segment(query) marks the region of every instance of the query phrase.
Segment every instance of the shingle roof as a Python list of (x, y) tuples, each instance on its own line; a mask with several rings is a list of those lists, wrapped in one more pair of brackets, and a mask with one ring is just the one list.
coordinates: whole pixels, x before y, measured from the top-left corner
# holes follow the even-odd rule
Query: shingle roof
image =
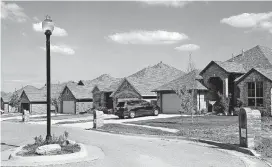
[(235, 79), (235, 82), (238, 83), (244, 79), (242, 78), (244, 78), (248, 75), (253, 71), (257, 71), (258, 72), (264, 76), (269, 80), (272, 82), (272, 67), (271, 69), (257, 68), (253, 68), (245, 74)]
[(25, 90), (24, 91), (30, 102), (46, 102), (46, 100), (47, 100), (45, 95), (41, 92), (41, 90), (36, 91), (38, 92), (32, 92), (34, 91), (30, 92)]
[(85, 86), (75, 85), (67, 85), (67, 86), (72, 93), (76, 99), (92, 99), (93, 96), (91, 90), (92, 92), (92, 90)]
[(12, 94), (6, 94), (2, 96), (1, 96), (3, 100), (4, 103), (8, 103), (10, 101)]
[(193, 71), (188, 73), (165, 84), (153, 90), (153, 91), (157, 92), (158, 91), (170, 91), (174, 90), (178, 88), (181, 88), (182, 86), (186, 86), (187, 89), (207, 90), (207, 88), (197, 80), (197, 79), (201, 78), (199, 76), (200, 70), (195, 70)]
[(167, 83), (172, 80), (185, 74), (184, 73), (184, 72), (161, 62), (157, 64), (156, 65), (145, 68), (127, 77), (127, 79), (135, 88), (142, 96), (156, 96), (156, 93), (151, 91), (158, 87), (162, 85)]
[(262, 68), (267, 69), (272, 68), (272, 63), (271, 65), (272, 59), (272, 49), (264, 46), (263, 46), (258, 45), (244, 52), (244, 55), (240, 54), (226, 61), (227, 62), (235, 62), (243, 65), (243, 68), (247, 71), (248, 71), (253, 68)]
[(245, 73), (246, 71), (243, 67), (243, 65), (236, 62), (228, 62), (214, 61), (214, 62), (226, 71), (230, 73)]

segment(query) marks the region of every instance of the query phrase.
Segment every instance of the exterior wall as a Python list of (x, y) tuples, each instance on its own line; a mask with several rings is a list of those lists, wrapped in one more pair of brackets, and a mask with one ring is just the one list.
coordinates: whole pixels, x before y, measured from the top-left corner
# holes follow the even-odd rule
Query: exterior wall
[[(63, 101), (74, 101), (74, 103), (76, 103), (75, 99), (71, 91), (66, 87), (63, 91), (61, 95), (61, 103), (60, 112), (63, 113)], [(75, 106), (75, 112), (76, 110), (76, 104)]]
[(203, 80), (203, 82), (206, 87), (210, 89), (211, 87), (211, 85), (209, 83), (209, 79), (212, 77), (219, 77), (223, 82), (223, 93), (226, 97), (226, 87), (228, 87), (228, 84), (226, 82), (226, 78), (230, 77), (228, 76), (230, 75), (226, 72), (216, 64), (215, 63), (211, 65), (210, 66), (207, 70), (206, 68), (206, 71), (202, 74)]
[(46, 114), (47, 112), (47, 104), (30, 104), (31, 115), (32, 114)]
[(80, 113), (90, 111), (93, 107), (93, 102), (76, 102), (76, 113)]
[(271, 93), (272, 83), (266, 78), (255, 71), (254, 71), (245, 78), (237, 85), (240, 90), (240, 98), (243, 103), (243, 106), (248, 106), (248, 98), (247, 100), (248, 92), (248, 82), (263, 82), (264, 103), (264, 107), (251, 107), (251, 108), (260, 110), (262, 113), (262, 115), (271, 115)]

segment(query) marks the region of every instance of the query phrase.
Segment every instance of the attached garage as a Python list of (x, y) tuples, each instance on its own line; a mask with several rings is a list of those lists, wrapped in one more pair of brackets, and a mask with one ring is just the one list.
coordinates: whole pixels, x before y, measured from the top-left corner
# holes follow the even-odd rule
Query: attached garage
[(93, 108), (93, 102), (91, 90), (87, 87), (83, 85), (68, 85), (70, 86), (66, 86), (61, 94), (61, 100), (62, 98), (61, 105), (61, 113), (69, 114), (73, 114), (82, 113), (89, 111)]
[(75, 114), (75, 110), (76, 112), (75, 107), (75, 101), (63, 101), (63, 113), (68, 114)]
[(196, 106), (196, 108), (199, 110), (208, 108), (206, 106), (206, 102), (205, 95), (207, 91), (207, 89), (201, 82), (202, 77), (198, 75), (200, 74), (198, 70), (195, 70), (182, 76), (168, 83), (167, 83), (152, 91), (157, 92), (158, 105), (161, 109), (161, 112), (167, 114), (179, 114), (181, 109), (181, 100), (175, 92), (176, 89), (185, 87), (189, 91), (194, 90), (194, 99)]
[(162, 94), (162, 113), (169, 114), (175, 114), (179, 113), (180, 107), (181, 109), (181, 105), (180, 98), (176, 95), (178, 94), (172, 93), (168, 93), (166, 94)]

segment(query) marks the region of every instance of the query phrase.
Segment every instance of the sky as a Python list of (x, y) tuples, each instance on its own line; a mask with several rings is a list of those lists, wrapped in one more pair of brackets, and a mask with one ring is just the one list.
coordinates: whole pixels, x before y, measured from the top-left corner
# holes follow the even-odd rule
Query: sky
[(114, 77), (126, 77), (146, 67), (162, 62), (181, 70), (186, 71), (190, 53), (197, 69), (203, 69), (211, 60), (223, 61), (241, 53), (242, 49), (246, 50), (258, 45), (262, 45), (272, 48), (272, 2), (238, 2), (234, 1), (224, 2), (206, 2), (154, 1), (144, 1), (116, 2), (71, 2), (51, 2), (18, 2), (20, 1), (1, 2), (1, 91), (11, 92), (24, 86), (31, 85), (42, 88), (46, 81), (46, 65), (45, 36), (42, 30), (41, 23), (46, 15), (50, 15), (55, 24), (55, 28), (51, 37), (51, 77), (53, 83), (69, 81), (90, 80), (106, 73)]

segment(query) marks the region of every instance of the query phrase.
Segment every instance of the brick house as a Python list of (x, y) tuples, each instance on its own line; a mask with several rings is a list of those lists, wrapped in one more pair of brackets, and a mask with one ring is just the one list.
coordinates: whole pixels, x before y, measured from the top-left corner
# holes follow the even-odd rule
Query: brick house
[[(249, 76), (256, 74), (255, 81), (258, 82), (258, 77), (259, 79), (263, 76), (265, 71), (269, 71), (272, 67), (271, 61), (272, 59), (272, 49), (262, 46), (258, 45), (246, 51), (242, 51), (242, 53), (228, 60), (223, 62), (219, 61), (212, 61), (199, 73), (203, 78), (203, 83), (209, 90), (207, 96), (208, 102), (218, 101), (218, 96), (217, 92), (219, 92), (225, 96), (230, 96), (230, 112), (236, 106), (237, 102), (237, 98), (241, 97), (240, 98), (244, 106), (251, 106), (253, 102), (251, 95), (248, 93), (247, 89), (256, 91), (256, 84), (258, 87), (258, 89), (262, 89), (264, 92), (264, 89), (269, 89), (269, 86), (263, 86), (260, 88), (260, 84), (252, 83), (254, 77)], [(268, 102), (261, 104), (263, 105), (262, 112), (270, 110), (269, 105), (268, 107), (271, 98), (268, 94), (263, 100)], [(261, 85), (269, 85), (271, 81), (267, 80), (261, 80), (259, 81), (263, 83)], [(262, 70), (258, 70), (259, 73), (256, 73), (251, 74), (254, 70), (258, 69), (261, 68)], [(249, 73), (250, 71), (250, 75), (246, 75)], [(271, 94), (271, 91), (268, 92)], [(264, 73), (259, 72), (261, 71)]]
[(78, 85), (66, 85), (60, 95), (61, 103), (61, 108), (60, 112), (62, 113), (73, 114), (77, 114), (82, 112), (86, 112), (92, 109), (93, 107), (93, 96), (91, 92), (91, 90), (84, 86)]
[(245, 74), (240, 77), (236, 79), (237, 91), (238, 89), (240, 93), (238, 96), (241, 100), (243, 102), (243, 106), (247, 106), (261, 111), (262, 115), (272, 115), (271, 107), (272, 85), (272, 69), (254, 68), (253, 68)]
[(202, 82), (202, 78), (199, 74), (200, 70), (194, 70), (178, 78), (171, 81), (170, 82), (159, 87), (152, 91), (157, 93), (157, 103), (161, 110), (161, 113), (168, 114), (178, 114), (181, 108), (181, 103), (180, 99), (176, 93), (176, 91), (180, 91), (181, 88), (185, 86), (187, 90), (192, 92), (194, 95), (194, 100), (197, 111), (198, 110), (207, 109), (206, 93), (208, 89), (200, 82)]

